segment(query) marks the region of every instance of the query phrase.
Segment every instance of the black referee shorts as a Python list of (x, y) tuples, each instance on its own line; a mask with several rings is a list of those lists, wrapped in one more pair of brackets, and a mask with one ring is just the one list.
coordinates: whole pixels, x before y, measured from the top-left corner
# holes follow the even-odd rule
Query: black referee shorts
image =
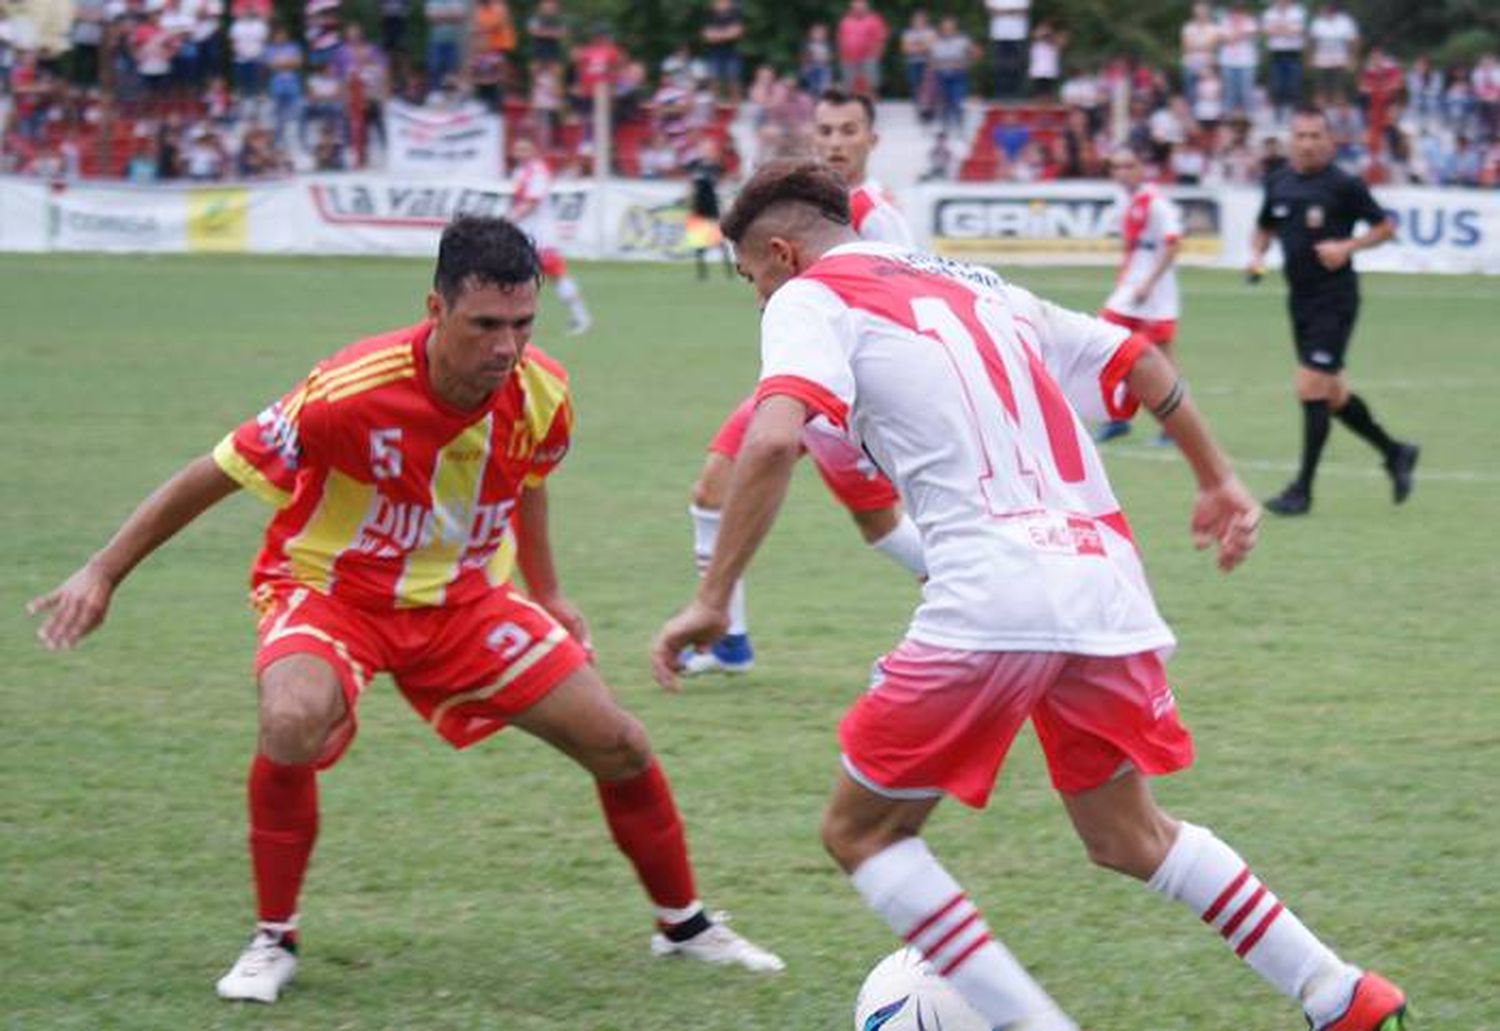
[(1290, 296), (1289, 306), (1299, 364), (1317, 372), (1338, 373), (1344, 366), (1344, 356), (1358, 315), (1359, 297), (1356, 292), (1339, 293), (1310, 296)]

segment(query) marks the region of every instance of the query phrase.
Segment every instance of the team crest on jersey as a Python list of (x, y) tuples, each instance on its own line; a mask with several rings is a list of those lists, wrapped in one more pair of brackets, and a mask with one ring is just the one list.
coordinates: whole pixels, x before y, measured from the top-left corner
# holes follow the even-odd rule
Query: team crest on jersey
[(260, 441), (263, 447), (276, 453), (284, 466), (289, 470), (294, 470), (298, 467), (300, 456), (300, 443), (295, 423), (287, 417), (280, 401), (276, 401), (259, 413), (256, 420), (260, 430)]
[(1321, 229), (1325, 223), (1325, 211), (1323, 207), (1318, 205), (1313, 205), (1308, 207), (1306, 214), (1306, 224), (1309, 229)]

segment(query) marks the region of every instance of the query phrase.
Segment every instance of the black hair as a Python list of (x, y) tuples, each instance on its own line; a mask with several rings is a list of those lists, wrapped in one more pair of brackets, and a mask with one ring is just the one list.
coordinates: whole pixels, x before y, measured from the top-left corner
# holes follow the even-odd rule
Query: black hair
[(503, 218), (462, 215), (454, 219), (442, 232), (433, 283), (434, 288), (451, 305), (471, 284), (490, 285), (510, 289), (529, 283), (539, 283), (541, 276), (540, 260), (533, 242), (514, 224)]
[(873, 129), (876, 119), (876, 108), (870, 97), (862, 93), (852, 93), (836, 87), (828, 87), (818, 96), (818, 102), (839, 106), (851, 103), (858, 103), (865, 113), (868, 125)]
[(1293, 111), (1293, 117), (1316, 118), (1322, 120), (1326, 126), (1328, 122), (1327, 113), (1320, 106), (1310, 103), (1305, 103), (1297, 106)]

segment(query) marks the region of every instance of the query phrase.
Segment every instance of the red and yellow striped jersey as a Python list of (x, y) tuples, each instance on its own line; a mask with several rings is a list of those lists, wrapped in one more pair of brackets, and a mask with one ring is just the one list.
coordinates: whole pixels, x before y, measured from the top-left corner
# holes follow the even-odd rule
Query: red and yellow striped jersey
[(514, 560), (511, 516), (523, 488), (540, 485), (568, 450), (573, 418), (566, 373), (560, 364), (533, 346), (487, 404), (475, 411), (460, 411), (444, 403), (431, 388), (425, 346), (432, 326), (426, 322), (353, 344), (316, 366), (303, 382), (224, 438), (213, 452), (220, 469), (248, 490), (277, 507), (251, 575), (254, 588), (295, 581), (369, 610), (464, 604), (511, 578)]

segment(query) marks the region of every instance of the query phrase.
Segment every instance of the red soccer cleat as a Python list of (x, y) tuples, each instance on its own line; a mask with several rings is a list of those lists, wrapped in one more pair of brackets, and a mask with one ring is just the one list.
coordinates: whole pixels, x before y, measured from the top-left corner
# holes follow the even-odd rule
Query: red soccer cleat
[(1404, 1028), (1407, 1005), (1404, 993), (1395, 985), (1376, 973), (1366, 972), (1359, 979), (1348, 1007), (1340, 1017), (1322, 1027), (1317, 1031), (1400, 1031)]

